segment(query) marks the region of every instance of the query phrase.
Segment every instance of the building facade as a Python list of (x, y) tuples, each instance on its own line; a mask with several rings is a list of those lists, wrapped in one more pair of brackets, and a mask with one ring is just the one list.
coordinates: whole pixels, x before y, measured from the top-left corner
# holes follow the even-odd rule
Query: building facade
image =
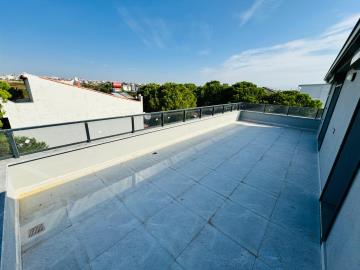
[(22, 103), (16, 103), (9, 101), (3, 105), (8, 119), (12, 128), (16, 128), (32, 126), (59, 123), (84, 120), (119, 116), (143, 113), (143, 105), (142, 100), (116, 96), (100, 92), (94, 90), (66, 84), (52, 80), (39, 77), (34, 75), (24, 74), (22, 76), (30, 96), (30, 102)]
[(360, 246), (360, 175), (359, 171), (360, 159), (360, 116), (359, 112), (360, 86), (360, 19), (330, 69), (325, 79), (331, 86), (329, 97), (326, 103), (322, 121), (318, 134), (320, 181), (321, 194), (320, 199), (321, 223), (321, 243), (323, 254), (323, 267), (328, 270), (343, 269), (360, 269), (360, 258), (359, 254)]

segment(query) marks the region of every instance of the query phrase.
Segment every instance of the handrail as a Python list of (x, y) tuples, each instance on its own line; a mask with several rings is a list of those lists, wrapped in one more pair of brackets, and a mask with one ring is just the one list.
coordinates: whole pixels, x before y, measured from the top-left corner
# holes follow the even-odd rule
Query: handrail
[[(2, 152), (0, 155), (0, 159), (7, 158), (12, 156), (17, 158), (23, 155), (67, 146), (86, 142), (88, 143), (95, 140), (132, 133), (143, 130), (155, 127), (162, 127), (174, 123), (190, 121), (193, 119), (207, 117), (212, 117), (217, 114), (221, 114), (234, 111), (254, 111), (262, 113), (268, 113), (284, 115), (300, 116), (315, 119), (320, 119), (324, 109), (320, 109), (308, 107), (294, 107), (283, 105), (248, 103), (241, 102), (237, 103), (231, 103), (181, 109), (174, 110), (153, 112), (129, 115), (84, 120), (60, 123), (10, 129), (6, 129), (0, 130), (0, 135), (4, 136), (8, 139), (0, 141), (0, 144), (8, 143), (8, 147), (11, 152), (1, 158)], [(83, 124), (83, 126), (85, 137), (83, 141), (57, 145), (31, 151), (22, 151), (23, 143), (18, 143), (17, 140), (16, 132), (54, 127), (75, 125), (76, 124)], [(92, 137), (90, 124), (94, 122), (104, 121), (118, 119), (124, 119), (126, 118), (130, 119), (129, 131), (121, 133)], [(135, 117), (142, 117), (144, 128), (136, 129)], [(178, 112), (178, 113), (182, 113), (173, 119), (171, 115)], [(190, 119), (187, 112), (192, 112)], [(206, 109), (211, 109), (210, 114), (209, 111), (205, 113)], [(159, 115), (154, 119), (151, 116)], [(149, 121), (154, 120), (152, 123)]]

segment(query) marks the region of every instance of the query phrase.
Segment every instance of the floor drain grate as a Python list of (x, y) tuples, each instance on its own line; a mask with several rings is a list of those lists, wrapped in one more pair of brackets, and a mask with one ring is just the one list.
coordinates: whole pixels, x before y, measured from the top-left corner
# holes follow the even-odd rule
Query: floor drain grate
[(29, 229), (28, 233), (28, 237), (30, 238), (44, 231), (45, 231), (45, 227), (43, 223), (41, 223), (30, 229)]

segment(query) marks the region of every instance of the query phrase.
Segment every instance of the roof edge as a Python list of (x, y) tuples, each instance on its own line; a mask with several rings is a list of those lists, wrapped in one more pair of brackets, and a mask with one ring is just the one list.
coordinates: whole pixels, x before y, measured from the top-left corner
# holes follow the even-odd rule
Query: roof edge
[(340, 51), (334, 61), (326, 75), (324, 79), (325, 81), (329, 83), (334, 74), (334, 72), (338, 67), (341, 61), (346, 53), (352, 45), (354, 40), (360, 35), (360, 18), (359, 18), (353, 29), (348, 37)]
[(40, 76), (39, 77), (39, 78), (53, 82), (65, 85), (70, 86), (77, 88), (83, 89), (85, 90), (94, 92), (105, 95), (115, 98), (127, 100), (137, 102), (139, 102), (139, 100), (135, 99), (125, 98), (127, 97), (121, 96), (121, 97), (99, 91), (92, 89), (80, 86), (66, 84), (66, 83), (58, 81), (53, 79)]

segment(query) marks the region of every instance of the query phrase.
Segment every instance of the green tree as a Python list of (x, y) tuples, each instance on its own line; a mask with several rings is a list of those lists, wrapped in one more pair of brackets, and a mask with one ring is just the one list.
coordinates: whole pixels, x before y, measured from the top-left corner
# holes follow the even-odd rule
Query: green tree
[[(3, 103), (7, 102), (8, 99), (11, 98), (11, 94), (7, 91), (10, 89), (10, 85), (6, 82), (0, 81), (0, 119), (2, 119), (5, 113), (4, 109), (3, 108)], [(4, 126), (3, 125), (1, 121), (0, 122), (0, 127)]]
[[(218, 81), (210, 81), (201, 86), (197, 86), (194, 84), (183, 84), (167, 83), (163, 85), (153, 84), (148, 84), (141, 87), (139, 92), (144, 98), (144, 110), (148, 112), (194, 107), (193, 101), (193, 96), (195, 95), (196, 106), (201, 106), (221, 104), (232, 102), (263, 103), (275, 104), (292, 106), (321, 108), (321, 102), (317, 100), (313, 100), (309, 95), (292, 90), (284, 91), (280, 91), (273, 93), (268, 93), (264, 88), (260, 87), (253, 83), (244, 81), (236, 83), (232, 85), (223, 84)], [(187, 106), (188, 103), (192, 105)]]
[(198, 87), (193, 83), (185, 83), (184, 86), (188, 89), (195, 93), (196, 93), (196, 91)]
[(198, 88), (196, 91), (198, 106), (203, 106), (219, 104), (226, 103), (230, 102), (231, 98), (231, 88), (230, 86), (226, 84), (222, 84), (218, 81), (212, 81), (205, 83), (204, 86)]
[(20, 153), (26, 153), (35, 152), (49, 148), (48, 147), (48, 146), (45, 142), (39, 141), (32, 137), (20, 136), (15, 136), (15, 141), (17, 146)]
[(322, 104), (321, 101), (317, 100), (313, 100), (310, 96), (310, 95), (294, 90), (289, 90), (287, 91), (279, 91), (270, 95), (267, 96), (267, 102), (271, 104), (285, 105), (290, 106), (304, 107), (321, 108)]
[(196, 107), (196, 97), (192, 90), (191, 90), (182, 84), (170, 83), (166, 83), (161, 85), (159, 89), (159, 97), (160, 107), (159, 109), (164, 111), (167, 110), (183, 109), (187, 108)]
[[(15, 136), (14, 138), (18, 149), (21, 154), (35, 152), (43, 150), (48, 148), (48, 146), (45, 142), (39, 141), (32, 137), (20, 136)], [(13, 155), (12, 154), (10, 147), (7, 136), (3, 133), (0, 133), (0, 157), (9, 156)]]
[(140, 88), (138, 92), (140, 94), (143, 96), (144, 111), (146, 112), (150, 112), (160, 110), (161, 107), (159, 97), (159, 92), (160, 84), (150, 83), (149, 84), (143, 85)]
[(196, 97), (192, 88), (183, 84), (170, 83), (166, 83), (162, 85), (151, 83), (142, 86), (137, 93), (142, 94), (144, 103), (144, 111), (149, 112), (168, 110), (181, 109), (185, 108), (196, 107)]
[(108, 94), (112, 92), (112, 83), (110, 82), (106, 82), (104, 83), (100, 83), (100, 84), (96, 86), (96, 90), (100, 91), (101, 92), (108, 93)]
[(231, 94), (231, 101), (234, 102), (238, 102), (259, 103), (265, 103), (266, 101), (267, 94), (265, 90), (250, 82), (242, 81), (244, 82), (238, 82), (232, 85), (231, 88), (232, 93)]
[(103, 83), (96, 83), (98, 84), (90, 83), (82, 83), (81, 86), (83, 87), (92, 89), (100, 92), (107, 93), (109, 93), (108, 94), (112, 92), (112, 83), (110, 82), (105, 82)]
[(7, 91), (9, 92), (11, 96), (10, 100), (15, 101), (20, 99), (24, 99), (25, 97), (24, 91), (15, 87), (9, 87), (11, 88)]

